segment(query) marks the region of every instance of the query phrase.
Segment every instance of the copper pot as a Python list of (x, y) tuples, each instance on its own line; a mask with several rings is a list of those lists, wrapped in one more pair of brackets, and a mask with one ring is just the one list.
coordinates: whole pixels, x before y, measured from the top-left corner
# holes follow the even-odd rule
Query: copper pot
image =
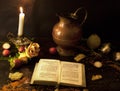
[[(65, 56), (70, 56), (74, 55), (75, 51), (74, 53), (74, 47), (79, 43), (77, 42), (81, 39), (82, 35), (82, 25), (85, 21), (87, 16), (87, 13), (85, 9), (84, 8), (80, 8), (76, 10), (75, 13), (71, 13), (71, 14), (67, 16), (63, 15), (59, 15), (58, 18), (59, 16), (59, 22), (54, 25), (52, 33), (53, 38), (54, 42), (58, 45), (57, 50), (60, 55)], [(81, 10), (84, 9), (85, 11), (85, 16), (82, 22), (81, 23), (80, 25), (78, 22), (78, 18), (77, 13), (80, 9)]]

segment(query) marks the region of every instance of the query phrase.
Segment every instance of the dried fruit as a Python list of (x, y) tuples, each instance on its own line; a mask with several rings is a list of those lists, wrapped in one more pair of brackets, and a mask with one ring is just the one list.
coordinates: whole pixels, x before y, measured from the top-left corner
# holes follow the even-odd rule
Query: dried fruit
[(8, 56), (10, 54), (10, 50), (6, 49), (4, 51), (3, 49), (2, 55), (4, 56)]
[(23, 57), (19, 58), (23, 63), (28, 63), (28, 58), (26, 57)]
[(82, 54), (79, 54), (73, 59), (78, 62), (87, 56), (85, 56), (85, 55), (81, 53)]
[(5, 42), (2, 46), (3, 49), (8, 49), (12, 46), (10, 44), (6, 42), (6, 44)]
[(57, 50), (55, 47), (53, 47), (49, 48), (50, 55), (51, 54), (56, 54)]
[(102, 67), (102, 63), (99, 61), (95, 61), (93, 65), (97, 68), (101, 68)]
[(96, 80), (102, 79), (102, 75), (98, 74), (97, 75), (93, 75), (91, 80), (95, 81)]
[(19, 52), (24, 52), (25, 50), (25, 46), (20, 46), (18, 49)]
[(101, 49), (102, 52), (105, 53), (109, 53), (111, 49), (110, 47), (110, 43), (108, 43), (104, 44), (104, 45)]
[(115, 55), (115, 60), (118, 61), (119, 60), (120, 62), (120, 52), (116, 52)]
[(93, 34), (89, 36), (87, 42), (88, 47), (92, 49), (95, 49), (99, 47), (101, 43), (101, 39), (97, 34)]
[(14, 65), (15, 69), (16, 68), (20, 67), (23, 63), (22, 62), (20, 59), (15, 59), (14, 61), (13, 59)]

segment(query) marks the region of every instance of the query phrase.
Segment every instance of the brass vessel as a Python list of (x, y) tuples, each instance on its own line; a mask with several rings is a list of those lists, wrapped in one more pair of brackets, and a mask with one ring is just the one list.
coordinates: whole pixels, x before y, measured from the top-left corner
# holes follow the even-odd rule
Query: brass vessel
[[(82, 36), (82, 26), (85, 21), (87, 17), (87, 12), (85, 8), (78, 8), (75, 12), (67, 15), (58, 15), (59, 19), (59, 22), (54, 25), (53, 28), (52, 34), (54, 42), (58, 45), (57, 50), (60, 55), (65, 56), (71, 56), (75, 54), (75, 50), (74, 52), (75, 47), (78, 43), (78, 40), (79, 42)], [(78, 11), (82, 10), (80, 11), (84, 10), (85, 11), (84, 14), (84, 18), (81, 23), (77, 22), (80, 20), (78, 20), (79, 16), (77, 15)]]

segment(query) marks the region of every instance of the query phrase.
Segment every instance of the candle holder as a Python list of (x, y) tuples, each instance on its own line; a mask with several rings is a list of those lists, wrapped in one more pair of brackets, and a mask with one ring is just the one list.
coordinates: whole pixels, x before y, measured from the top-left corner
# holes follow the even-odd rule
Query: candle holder
[(32, 41), (27, 38), (28, 37), (19, 36), (17, 37), (13, 35), (15, 34), (12, 33), (8, 33), (7, 37), (9, 40), (10, 41), (14, 44), (19, 46), (26, 45), (30, 44), (31, 42)]

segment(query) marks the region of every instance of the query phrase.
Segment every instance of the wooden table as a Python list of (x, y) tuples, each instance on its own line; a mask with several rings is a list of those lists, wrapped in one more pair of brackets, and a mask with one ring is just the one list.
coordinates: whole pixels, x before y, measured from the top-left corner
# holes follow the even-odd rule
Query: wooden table
[[(15, 84), (15, 82), (11, 82), (8, 78), (9, 73), (12, 72), (18, 71), (23, 73), (24, 75), (24, 77), (19, 81), (18, 82), (16, 87), (11, 90), (10, 89), (12, 88), (9, 88), (9, 90), (6, 90), (5, 91), (50, 91), (54, 91), (55, 87), (49, 86), (33, 86), (29, 84), (34, 67), (35, 63), (39, 61), (40, 58), (47, 58), (58, 59), (68, 61), (74, 61), (74, 57), (64, 57), (57, 54), (53, 55), (49, 53), (49, 48), (57, 45), (52, 41), (52, 39), (41, 38), (41, 39), (35, 41), (39, 43), (41, 47), (40, 56), (29, 61), (29, 63), (20, 67), (19, 69), (10, 70), (9, 67), (9, 62), (6, 60), (0, 60), (0, 89), (8, 87), (10, 87), (11, 84)], [(86, 64), (86, 77), (87, 87), (85, 88), (80, 88), (70, 87), (60, 86), (59, 90), (62, 91), (83, 91), (83, 89), (88, 89), (90, 91), (120, 91), (120, 71), (119, 71), (112, 67), (108, 66), (104, 66), (101, 68), (96, 68), (92, 65)], [(93, 75), (95, 75), (98, 74), (102, 75), (102, 79), (97, 80), (93, 81), (91, 79)], [(117, 51), (120, 51), (119, 48), (117, 48)], [(2, 91), (4, 90), (1, 90)]]

